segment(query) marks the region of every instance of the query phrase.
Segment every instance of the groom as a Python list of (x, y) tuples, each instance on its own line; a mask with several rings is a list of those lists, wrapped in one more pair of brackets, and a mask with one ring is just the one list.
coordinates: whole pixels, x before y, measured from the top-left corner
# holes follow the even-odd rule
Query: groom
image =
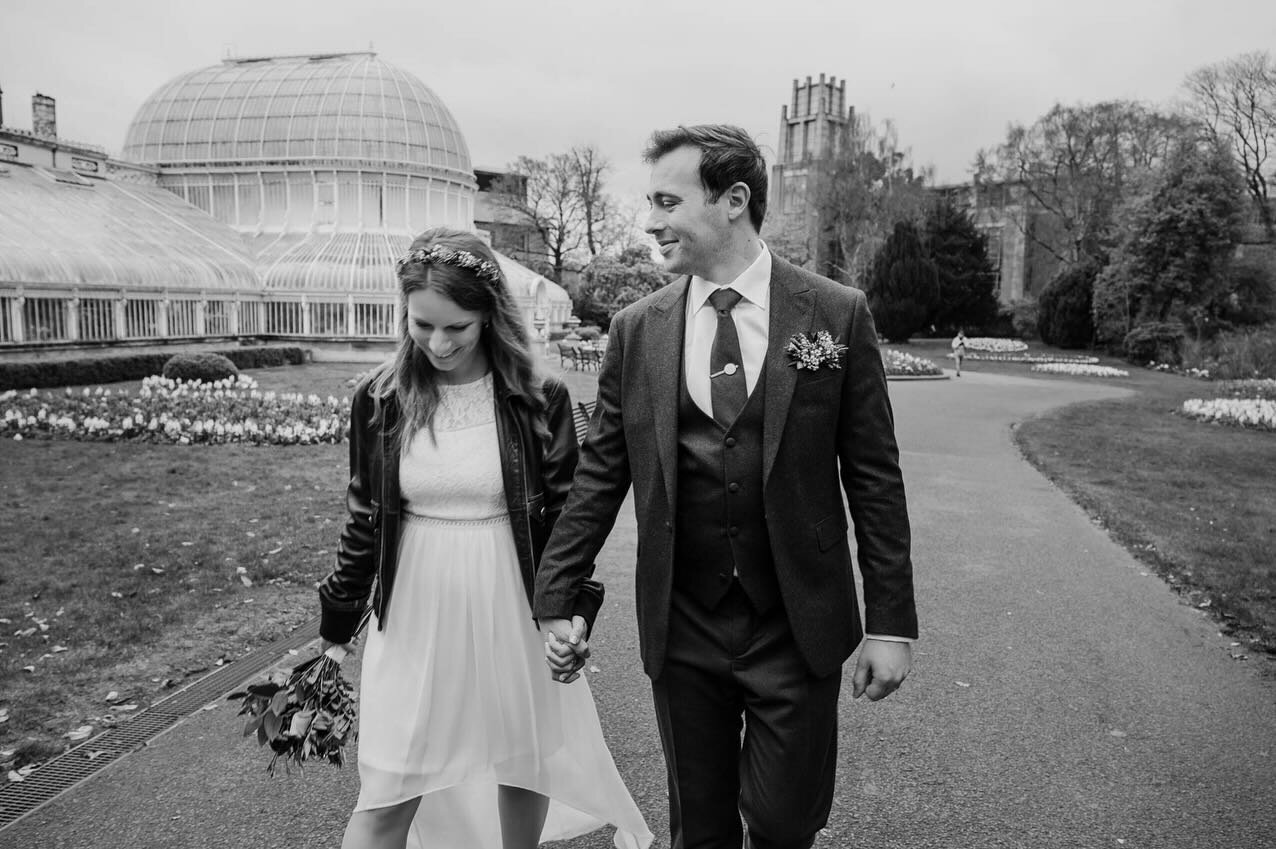
[[(758, 236), (766, 209), (766, 162), (752, 139), (739, 128), (714, 124), (656, 132), (644, 157), (651, 166), (648, 225), (669, 270), (686, 276), (615, 315), (599, 379), (597, 403), (570, 494), (539, 565), (534, 604), (556, 680), (572, 680), (589, 649), (567, 619), (632, 483), (638, 524), (637, 611), (643, 665), (650, 679), (669, 776), (673, 849), (778, 849), (806, 849), (827, 821), (833, 796), (841, 667), (868, 631), (853, 677), (853, 695), (881, 699), (897, 688), (911, 667), (911, 640), (918, 635), (911, 574), (909, 525), (889, 399), (874, 327), (862, 293), (800, 269), (772, 254)], [(843, 490), (854, 527), (864, 588), (865, 622), (859, 618)]]

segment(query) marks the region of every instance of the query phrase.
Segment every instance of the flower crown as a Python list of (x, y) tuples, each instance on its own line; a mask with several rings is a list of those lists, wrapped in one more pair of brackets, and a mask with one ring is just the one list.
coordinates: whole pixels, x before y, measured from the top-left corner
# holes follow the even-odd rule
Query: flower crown
[(396, 264), (396, 272), (401, 274), (406, 265), (415, 262), (431, 265), (446, 265), (460, 268), (473, 272), (476, 276), (498, 285), (502, 279), (500, 269), (490, 261), (467, 251), (457, 250), (439, 245), (435, 245), (427, 249), (419, 248), (410, 251), (399, 259)]

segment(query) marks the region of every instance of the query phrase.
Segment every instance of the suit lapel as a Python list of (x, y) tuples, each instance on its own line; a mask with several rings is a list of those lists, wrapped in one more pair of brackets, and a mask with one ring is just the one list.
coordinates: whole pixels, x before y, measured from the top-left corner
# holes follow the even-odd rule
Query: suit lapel
[(792, 334), (810, 332), (813, 325), (815, 300), (813, 292), (801, 279), (787, 262), (773, 255), (770, 288), (768, 347), (765, 363), (766, 374), (763, 443), (763, 485), (768, 481), (787, 419), (797, 381), (797, 370), (790, 365), (785, 349)]
[(677, 429), (683, 352), (685, 336), (686, 299), (690, 278), (684, 277), (668, 287), (652, 305), (645, 323), (643, 353), (646, 363), (657, 455), (666, 488), (667, 502), (672, 507), (675, 503), (675, 492), (677, 477)]

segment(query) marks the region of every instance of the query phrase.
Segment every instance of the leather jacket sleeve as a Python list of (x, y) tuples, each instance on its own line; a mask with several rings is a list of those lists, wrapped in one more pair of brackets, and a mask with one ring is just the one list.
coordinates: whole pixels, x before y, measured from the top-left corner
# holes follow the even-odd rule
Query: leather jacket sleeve
[[(579, 455), (579, 448), (576, 438), (571, 401), (567, 388), (557, 379), (546, 381), (547, 425), (551, 436), (544, 452), (542, 471), (545, 499), (545, 514), (544, 533), (535, 552), (539, 568), (540, 556), (567, 499)], [(573, 614), (583, 616), (591, 633), (605, 594), (604, 584), (590, 578), (581, 580), (577, 585)]]
[(373, 405), (367, 383), (356, 389), (351, 411), (349, 439), (350, 480), (347, 490), (348, 517), (340, 536), (335, 569), (320, 583), (321, 620), (320, 633), (324, 639), (340, 644), (348, 642), (353, 636), (372, 589), (377, 570), (376, 555), (376, 536), (379, 507), (374, 470), (380, 448), (380, 430), (371, 428)]

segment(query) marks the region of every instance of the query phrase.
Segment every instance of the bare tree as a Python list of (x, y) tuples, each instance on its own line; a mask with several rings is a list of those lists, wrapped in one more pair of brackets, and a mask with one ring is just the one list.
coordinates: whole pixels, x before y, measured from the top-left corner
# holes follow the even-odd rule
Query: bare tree
[(1202, 123), (1211, 138), (1225, 143), (1234, 153), (1241, 167), (1249, 194), (1255, 205), (1262, 224), (1269, 236), (1274, 234), (1274, 222), (1268, 194), (1268, 182), (1264, 171), (1276, 142), (1276, 62), (1268, 51), (1255, 51), (1200, 68), (1189, 75), (1184, 84), (1189, 100), (1189, 112)]
[(582, 225), (584, 218), (583, 206), (578, 188), (575, 158), (570, 154), (554, 154), (544, 159), (521, 156), (507, 169), (522, 179), (499, 179), (493, 185), (493, 200), (521, 214), (537, 230), (548, 250), (550, 267), (555, 280), (562, 281), (564, 270), (578, 270), (571, 257), (580, 247), (583, 240)]
[(591, 258), (598, 255), (602, 249), (601, 231), (606, 225), (612, 206), (610, 199), (603, 191), (604, 177), (611, 167), (608, 161), (593, 144), (573, 147), (570, 154), (581, 213), (581, 226), (586, 247)]
[(872, 256), (898, 222), (921, 222), (926, 208), (925, 175), (915, 172), (908, 160), (908, 153), (899, 149), (895, 128), (887, 121), (880, 130), (873, 127), (867, 115), (856, 114), (830, 160), (816, 165), (818, 173), (814, 181), (815, 203), (819, 224), (818, 241), (814, 248), (820, 272), (832, 278), (854, 283), (861, 279)]

